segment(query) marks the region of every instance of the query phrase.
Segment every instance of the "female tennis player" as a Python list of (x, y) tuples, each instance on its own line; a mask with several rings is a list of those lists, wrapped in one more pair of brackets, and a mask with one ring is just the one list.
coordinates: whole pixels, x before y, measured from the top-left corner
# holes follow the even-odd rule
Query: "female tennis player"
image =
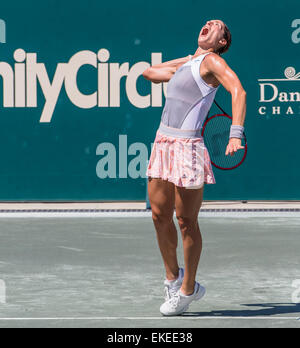
[[(231, 44), (231, 33), (222, 20), (209, 20), (201, 30), (198, 40), (198, 48), (194, 55), (170, 61), (150, 67), (143, 74), (144, 78), (155, 83), (168, 82), (167, 96), (160, 126), (157, 132), (147, 171), (149, 198), (152, 209), (153, 220), (157, 234), (158, 242), (166, 270), (165, 291), (165, 302), (160, 309), (161, 313), (166, 316), (179, 315), (186, 312), (191, 302), (203, 298), (206, 289), (195, 280), (202, 250), (202, 239), (198, 222), (198, 215), (202, 205), (204, 184), (216, 184), (208, 152), (201, 136), (201, 128), (214, 100), (219, 85), (223, 85), (232, 96), (232, 111), (233, 119), (228, 146), (223, 152), (232, 156), (242, 148), (241, 139), (243, 135), (246, 110), (246, 93), (238, 77), (220, 56), (228, 50)], [(178, 237), (173, 218), (174, 208), (183, 239), (185, 269), (179, 268), (177, 256)]]

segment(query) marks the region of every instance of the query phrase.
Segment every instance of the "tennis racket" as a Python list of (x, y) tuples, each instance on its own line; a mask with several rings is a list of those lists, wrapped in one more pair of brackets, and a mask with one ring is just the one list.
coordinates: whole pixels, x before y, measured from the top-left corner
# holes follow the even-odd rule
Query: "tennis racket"
[(245, 148), (238, 150), (233, 156), (227, 155), (226, 157), (225, 153), (229, 140), (230, 130), (232, 123), (232, 117), (226, 113), (215, 100), (216, 107), (217, 106), (221, 112), (220, 114), (216, 114), (212, 116), (208, 116), (203, 126), (202, 135), (204, 137), (204, 141), (210, 155), (212, 165), (217, 168), (223, 170), (232, 170), (237, 168), (243, 164), (246, 158), (248, 149), (246, 136), (244, 132), (242, 140), (242, 145)]

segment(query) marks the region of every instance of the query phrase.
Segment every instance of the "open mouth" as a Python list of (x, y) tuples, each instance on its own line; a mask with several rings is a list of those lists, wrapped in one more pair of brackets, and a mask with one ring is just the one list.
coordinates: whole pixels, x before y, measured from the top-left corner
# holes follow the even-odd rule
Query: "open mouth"
[(206, 36), (208, 34), (209, 30), (208, 28), (203, 28), (201, 34), (201, 36)]

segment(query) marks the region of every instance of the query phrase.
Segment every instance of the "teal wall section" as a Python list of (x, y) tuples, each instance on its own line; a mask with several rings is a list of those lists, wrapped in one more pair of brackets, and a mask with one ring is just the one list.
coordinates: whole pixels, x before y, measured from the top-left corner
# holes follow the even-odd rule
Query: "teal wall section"
[[(224, 57), (240, 78), (248, 95), (248, 108), (246, 125), (249, 147), (249, 153), (244, 165), (234, 171), (225, 172), (215, 169), (217, 185), (207, 186), (205, 199), (300, 199), (300, 160), (298, 143), (300, 124), (300, 58), (300, 2), (296, 0), (277, 1), (273, 0), (238, 2), (234, 0), (194, 1), (103, 1), (99, 0), (73, 1), (44, 0), (40, 1), (21, 1), (1, 2), (0, 10), (0, 201), (144, 200), (146, 180), (142, 176), (160, 120), (164, 99), (163, 90), (138, 76), (144, 67), (161, 56), (164, 61), (192, 54), (197, 50), (197, 40), (200, 29), (208, 19), (222, 19), (229, 25), (233, 36), (232, 48)], [(222, 88), (216, 97), (226, 110), (231, 110), (230, 95)], [(45, 103), (45, 94), (48, 95), (48, 106), (57, 97), (53, 112), (48, 112), (48, 122), (40, 122)], [(119, 97), (117, 77), (120, 66), (131, 71), (129, 75), (121, 78)], [(76, 76), (76, 63), (90, 62), (81, 67)], [(105, 68), (109, 66), (109, 78), (105, 79)], [(104, 93), (107, 79), (108, 100)], [(106, 171), (110, 177), (101, 178)], [(34, 66), (34, 52), (38, 62)], [(77, 61), (70, 59), (77, 55)]]

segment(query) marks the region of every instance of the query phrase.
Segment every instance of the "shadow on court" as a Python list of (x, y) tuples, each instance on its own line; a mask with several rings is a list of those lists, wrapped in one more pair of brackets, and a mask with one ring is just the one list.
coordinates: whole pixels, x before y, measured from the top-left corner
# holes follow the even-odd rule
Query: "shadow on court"
[[(5, 287), (6, 298), (4, 303), (0, 303), (0, 327), (159, 327), (300, 327), (300, 305), (293, 304), (293, 298), (299, 296), (298, 282), (300, 278), (299, 268), (300, 218), (222, 218), (217, 216), (206, 218), (200, 217), (199, 221), (204, 243), (197, 280), (206, 287), (207, 293), (203, 300), (193, 303), (185, 315), (177, 318), (162, 318), (159, 309), (164, 300), (164, 269), (151, 217), (127, 217), (87, 218), (1, 219), (0, 240), (0, 279)], [(183, 249), (181, 241), (178, 250), (179, 264), (183, 266)]]
[(259, 303), (255, 304), (242, 304), (242, 306), (251, 307), (263, 307), (259, 309), (228, 310), (218, 310), (207, 312), (190, 312), (182, 315), (188, 317), (201, 317), (206, 316), (216, 317), (220, 316), (229, 317), (251, 317), (266, 316), (270, 316), (288, 314), (298, 314), (299, 316), (300, 310), (300, 304), (284, 303)]

